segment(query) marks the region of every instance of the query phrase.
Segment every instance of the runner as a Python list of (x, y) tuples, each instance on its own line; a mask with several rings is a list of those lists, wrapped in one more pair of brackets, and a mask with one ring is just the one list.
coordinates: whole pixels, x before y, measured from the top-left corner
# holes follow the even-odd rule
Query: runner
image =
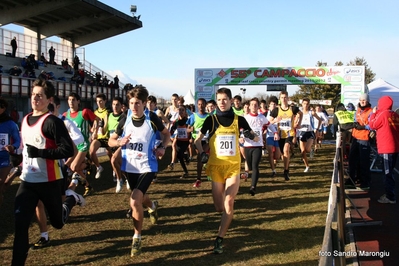
[[(203, 163), (207, 163), (206, 174), (212, 178), (212, 195), (216, 211), (222, 213), (221, 221), (218, 233), (214, 243), (214, 248), (213, 253), (218, 254), (223, 253), (223, 239), (233, 218), (234, 206), (234, 202), (239, 188), (240, 178), (240, 166), (241, 162), (239, 150), (238, 140), (240, 132), (240, 127), (244, 129), (244, 136), (257, 141), (256, 137), (244, 117), (238, 116), (234, 113), (231, 107), (232, 97), (230, 89), (226, 88), (219, 88), (216, 93), (217, 105), (216, 114), (207, 117), (195, 141), (195, 144), (200, 155)], [(208, 162), (208, 156), (202, 148), (202, 139), (209, 132), (209, 137), (210, 153)]]
[[(198, 112), (192, 114), (189, 118), (188, 122), (187, 122), (189, 126), (188, 129), (189, 132), (192, 132), (192, 136), (193, 140), (195, 140), (201, 129), (205, 120), (208, 116), (208, 113), (204, 112), (207, 105), (206, 100), (203, 98), (199, 98), (197, 101), (197, 108)], [(200, 154), (197, 149), (197, 178), (194, 184), (193, 183), (193, 187), (197, 187), (197, 188), (201, 186), (201, 180), (203, 165), (200, 158)], [(207, 142), (207, 135), (205, 135), (203, 139), (201, 141), (202, 149), (207, 152), (209, 150), (209, 146)]]
[[(170, 140), (170, 135), (168, 129), (164, 127), (160, 119), (152, 112), (145, 108), (148, 97), (148, 92), (146, 88), (140, 85), (138, 85), (127, 93), (130, 109), (126, 118), (122, 118), (119, 123), (115, 132), (110, 136), (109, 143), (110, 147), (121, 147), (122, 153), (122, 163), (121, 170), (127, 173), (128, 182), (132, 191), (130, 199), (130, 205), (132, 209), (132, 213), (134, 229), (134, 234), (132, 243), (131, 256), (138, 256), (141, 252), (141, 234), (143, 222), (143, 204), (149, 208), (150, 219), (153, 224), (157, 224), (158, 216), (157, 211), (158, 205), (158, 201), (151, 201), (147, 193), (146, 193), (158, 169), (158, 165), (157, 158), (162, 157), (165, 152), (165, 146), (167, 146)], [(162, 136), (162, 142), (159, 146), (155, 147), (156, 139), (156, 131), (160, 131)]]
[(281, 91), (279, 97), (281, 102), (279, 107), (273, 110), (269, 115), (274, 118), (273, 123), (277, 123), (280, 134), (279, 144), (280, 150), (283, 154), (284, 170), (284, 177), (286, 181), (290, 180), (289, 174), (290, 154), (290, 149), (293, 143), (295, 136), (295, 130), (301, 123), (302, 117), (302, 113), (297, 106), (290, 106), (288, 103), (288, 91)]
[[(310, 157), (313, 158), (312, 151), (311, 151), (314, 139), (315, 139), (315, 133), (318, 132), (320, 126), (322, 121), (315, 112), (310, 110), (310, 101), (307, 97), (302, 100), (302, 120), (300, 128), (298, 129), (299, 133), (299, 137), (300, 147), (302, 158), (305, 165), (305, 173), (309, 171), (309, 162), (307, 157), (307, 153), (311, 153)], [(317, 120), (317, 127), (315, 127), (315, 120)]]
[(243, 138), (244, 142), (243, 144), (246, 161), (248, 170), (252, 171), (251, 180), (251, 186), (249, 192), (253, 197), (256, 193), (256, 188), (259, 177), (259, 165), (261, 161), (262, 156), (263, 142), (263, 130), (264, 126), (268, 126), (270, 124), (266, 117), (261, 113), (258, 112), (259, 108), (259, 99), (255, 97), (249, 101), (249, 113), (244, 116), (245, 118), (257, 137), (257, 141), (252, 140), (248, 138)]
[[(90, 132), (90, 122), (93, 122), (92, 131), (92, 139), (97, 139), (98, 125), (100, 119), (89, 109), (85, 108), (81, 111), (79, 111), (80, 100), (80, 96), (76, 93), (71, 93), (68, 97), (68, 104), (70, 108), (67, 112), (64, 112), (63, 116), (73, 121), (80, 130), (84, 137), (85, 141), (77, 146), (78, 152), (76, 157), (70, 157), (65, 164), (69, 166), (74, 173), (72, 182), (73, 180), (75, 187), (80, 180), (85, 186), (85, 190), (84, 197), (89, 195), (94, 191), (85, 177), (83, 171), (86, 167), (85, 159), (90, 146), (89, 136)], [(69, 187), (72, 189), (74, 187)]]
[(23, 169), (20, 177), (21, 183), (16, 194), (14, 211), (15, 217), (15, 233), (13, 251), (12, 265), (24, 265), (28, 254), (29, 246), (29, 227), (37, 205), (40, 199), (42, 201), (48, 213), (52, 226), (57, 229), (61, 229), (64, 225), (72, 209), (76, 204), (84, 206), (85, 202), (84, 198), (71, 190), (66, 191), (66, 200), (62, 203), (62, 191), (63, 177), (59, 161), (59, 159), (67, 158), (73, 156), (73, 143), (64, 124), (60, 119), (49, 113), (48, 106), (55, 93), (55, 89), (51, 82), (38, 79), (34, 81), (32, 85), (31, 104), (33, 112), (23, 118), (21, 129), (21, 133), (24, 145), (23, 152)]

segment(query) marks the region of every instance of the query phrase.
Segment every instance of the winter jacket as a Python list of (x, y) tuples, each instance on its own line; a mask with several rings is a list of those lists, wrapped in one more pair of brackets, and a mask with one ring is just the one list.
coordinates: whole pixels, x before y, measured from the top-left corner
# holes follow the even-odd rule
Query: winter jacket
[(391, 97), (387, 96), (382, 96), (378, 102), (378, 110), (370, 115), (369, 121), (369, 125), (371, 129), (375, 129), (377, 132), (377, 148), (379, 154), (394, 153), (399, 153), (399, 116), (396, 112), (392, 111), (393, 101)]

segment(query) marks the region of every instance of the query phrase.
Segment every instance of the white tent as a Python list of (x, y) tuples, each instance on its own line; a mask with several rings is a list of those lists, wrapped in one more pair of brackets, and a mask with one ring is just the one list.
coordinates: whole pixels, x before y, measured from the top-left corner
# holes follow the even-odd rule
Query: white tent
[(369, 92), (370, 104), (371, 102), (372, 107), (377, 106), (378, 101), (382, 96), (386, 96), (386, 95), (390, 96), (393, 100), (394, 102), (393, 106), (393, 110), (397, 109), (399, 106), (399, 88), (387, 82), (380, 78), (372, 82), (367, 85)]
[(184, 97), (184, 104), (186, 105), (191, 104), (195, 104), (195, 100), (193, 95), (191, 91), (192, 90), (188, 90), (188, 91)]

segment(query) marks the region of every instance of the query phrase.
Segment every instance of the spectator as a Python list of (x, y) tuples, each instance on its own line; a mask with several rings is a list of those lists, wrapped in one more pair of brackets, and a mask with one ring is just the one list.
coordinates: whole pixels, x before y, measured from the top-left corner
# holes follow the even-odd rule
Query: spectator
[(345, 106), (343, 103), (339, 103), (336, 108), (336, 112), (334, 114), (333, 120), (334, 132), (340, 132), (341, 134), (342, 148), (343, 148), (344, 158), (345, 162), (347, 162), (349, 154), (349, 146), (347, 147), (350, 143), (351, 138), (352, 130), (354, 126), (354, 116), (352, 112), (346, 110)]
[(48, 52), (49, 54), (50, 64), (56, 64), (54, 60), (55, 58), (55, 49), (53, 47), (52, 45)]
[(14, 57), (16, 57), (17, 44), (16, 37), (14, 37), (11, 41), (10, 46), (11, 44), (12, 50), (12, 57), (16, 58)]
[(73, 60), (73, 68), (76, 73), (79, 69), (80, 61), (80, 60), (78, 56), (76, 54)]
[(48, 76), (46, 72), (43, 70), (42, 70), (38, 77), (39, 79), (48, 80)]
[(49, 63), (45, 57), (43, 52), (40, 57), (40, 61), (42, 61), (43, 62), (46, 67), (48, 63)]
[(100, 72), (96, 72), (95, 77), (96, 81), (96, 85), (99, 86), (100, 86), (101, 82), (101, 73)]
[(119, 79), (117, 74), (114, 78), (113, 87), (114, 88), (116, 89), (119, 88)]
[(370, 116), (369, 123), (370, 128), (376, 130), (378, 154), (382, 155), (384, 161), (385, 185), (385, 194), (377, 201), (380, 203), (385, 203), (396, 204), (395, 183), (394, 170), (399, 151), (399, 116), (396, 112), (392, 111), (393, 101), (391, 97), (387, 96), (382, 96), (378, 102), (378, 106), (373, 108), (373, 112)]
[(22, 73), (22, 71), (19, 67), (15, 66), (9, 70), (9, 74), (13, 76), (20, 76)]

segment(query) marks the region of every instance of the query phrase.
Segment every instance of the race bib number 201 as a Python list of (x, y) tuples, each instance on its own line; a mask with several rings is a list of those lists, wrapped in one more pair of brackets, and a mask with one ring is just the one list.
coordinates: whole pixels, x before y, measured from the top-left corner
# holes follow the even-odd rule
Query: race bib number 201
[(236, 144), (237, 138), (236, 140), (236, 135), (220, 135), (216, 137), (217, 149), (217, 155), (220, 156), (235, 156), (237, 151), (236, 150)]

